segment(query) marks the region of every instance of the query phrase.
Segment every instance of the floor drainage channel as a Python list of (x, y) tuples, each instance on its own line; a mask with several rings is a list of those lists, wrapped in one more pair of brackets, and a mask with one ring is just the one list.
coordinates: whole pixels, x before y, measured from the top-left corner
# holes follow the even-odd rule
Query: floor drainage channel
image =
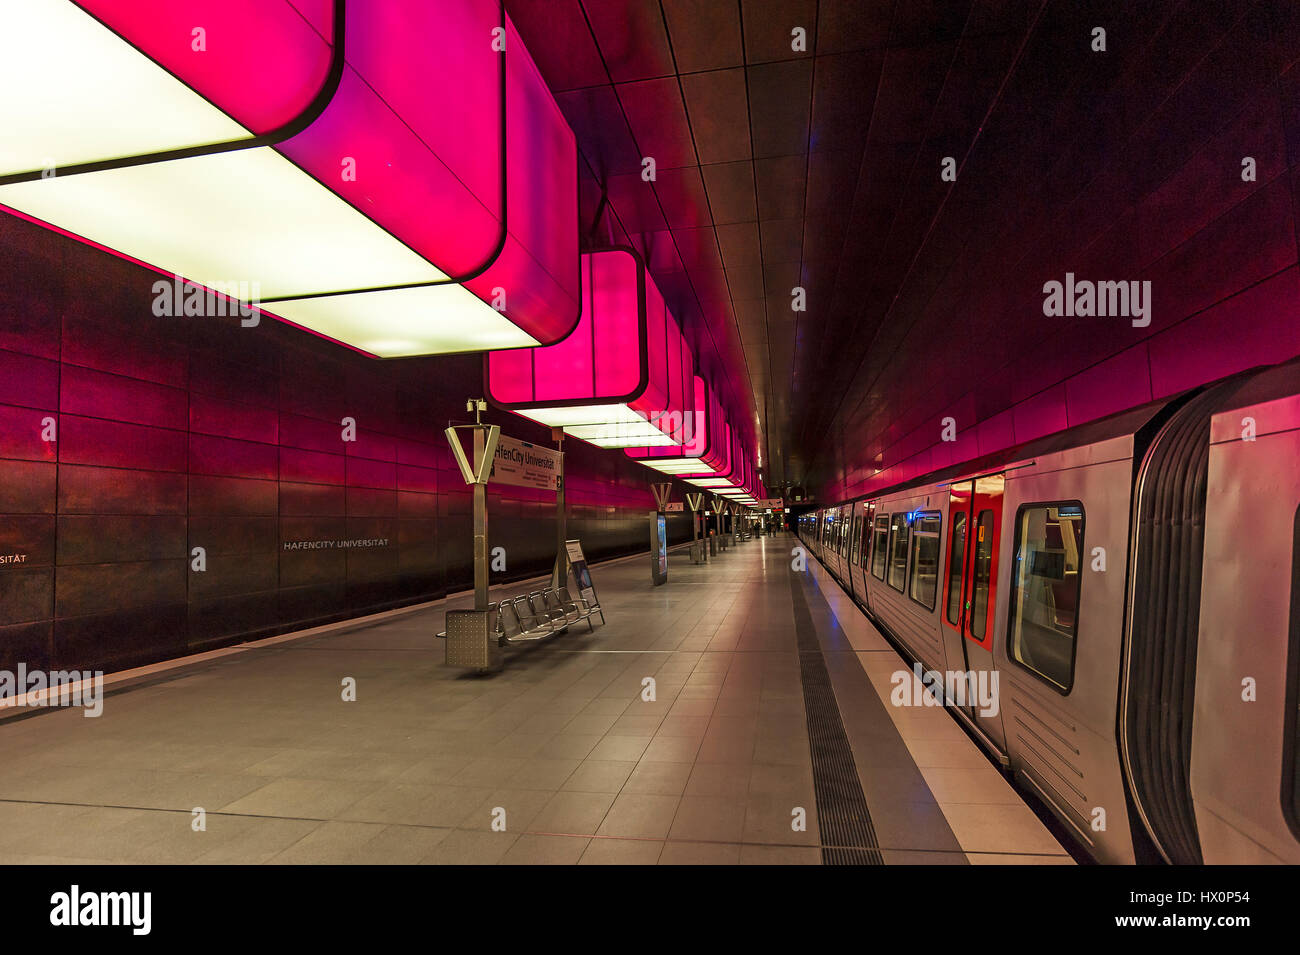
[(849, 742), (800, 579), (791, 572), (792, 598), (807, 726), (810, 743), (818, 823), (823, 865), (880, 865), (884, 864)]

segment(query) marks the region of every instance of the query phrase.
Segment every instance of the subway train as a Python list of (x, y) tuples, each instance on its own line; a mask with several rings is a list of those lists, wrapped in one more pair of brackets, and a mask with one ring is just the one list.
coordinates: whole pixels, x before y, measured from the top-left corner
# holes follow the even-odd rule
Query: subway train
[[(1021, 788), (1037, 796), (1092, 859), (1105, 863), (1300, 863), (1300, 798), (1297, 725), (1300, 666), (1300, 360), (1248, 372), (799, 517), (796, 530), (804, 543), (936, 691), (936, 695)], [(982, 673), (998, 691), (997, 707), (984, 706), (961, 679)]]

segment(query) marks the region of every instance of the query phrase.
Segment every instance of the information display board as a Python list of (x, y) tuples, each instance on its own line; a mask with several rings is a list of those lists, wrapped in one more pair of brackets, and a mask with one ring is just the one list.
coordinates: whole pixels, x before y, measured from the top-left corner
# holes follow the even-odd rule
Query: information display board
[(501, 435), (498, 440), (491, 473), (489, 479), (491, 483), (505, 484), (549, 490), (557, 490), (562, 480), (563, 466), (563, 453), (557, 450), (540, 447), (524, 441)]
[(655, 586), (666, 583), (668, 576), (667, 534), (665, 513), (659, 512), (651, 517), (651, 547), (652, 579)]
[(589, 569), (579, 540), (566, 540), (566, 549), (570, 570), (578, 595), (592, 607), (598, 607), (599, 603)]

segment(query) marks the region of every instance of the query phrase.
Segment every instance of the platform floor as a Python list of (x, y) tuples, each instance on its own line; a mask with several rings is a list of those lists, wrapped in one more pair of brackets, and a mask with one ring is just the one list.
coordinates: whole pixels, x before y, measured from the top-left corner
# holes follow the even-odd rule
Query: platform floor
[[(589, 633), (584, 624), (545, 644), (507, 650), (504, 670), (486, 678), (443, 666), (441, 643), (433, 640), (449, 602), (232, 650), (190, 665), (157, 671), (112, 689), (97, 720), (67, 708), (0, 723), (0, 863), (818, 863), (840, 861), (886, 864), (1071, 863), (1071, 858), (947, 713), (937, 708), (900, 708), (889, 705), (889, 675), (905, 664), (814, 559), (805, 573), (791, 570), (792, 536), (752, 538), (698, 568), (675, 552), (667, 586), (651, 587), (645, 556), (592, 569), (609, 622)], [(356, 702), (341, 700), (346, 677), (356, 680)], [(653, 678), (655, 700), (642, 700), (645, 678)], [(194, 830), (199, 807), (206, 827)]]

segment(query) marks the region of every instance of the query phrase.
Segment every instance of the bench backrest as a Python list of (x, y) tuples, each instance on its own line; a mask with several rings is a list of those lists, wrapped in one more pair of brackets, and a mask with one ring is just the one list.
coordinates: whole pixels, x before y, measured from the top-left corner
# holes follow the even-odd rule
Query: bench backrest
[(502, 601), (498, 607), (498, 616), (501, 632), (508, 638), (516, 637), (522, 632), (523, 628), (518, 614), (513, 604), (507, 601)]
[(512, 604), (525, 630), (531, 630), (539, 627), (543, 624), (533, 609), (527, 597), (522, 596), (514, 598)]
[(529, 595), (528, 601), (533, 611), (540, 619), (544, 620), (548, 618), (547, 611), (548, 607), (543, 592), (538, 591)]

